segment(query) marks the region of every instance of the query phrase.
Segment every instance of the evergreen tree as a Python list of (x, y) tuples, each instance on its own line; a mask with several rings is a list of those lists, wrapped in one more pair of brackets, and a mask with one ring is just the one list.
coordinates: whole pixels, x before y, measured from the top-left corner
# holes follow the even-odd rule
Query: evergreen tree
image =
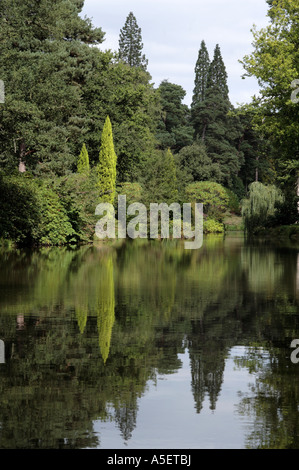
[(92, 60), (90, 64), (94, 74), (88, 76), (84, 92), (84, 100), (87, 108), (88, 130), (84, 139), (87, 145), (91, 164), (97, 164), (98, 158), (98, 137), (102, 130), (103, 123), (108, 115), (113, 123), (113, 130), (115, 149), (117, 156), (117, 174), (118, 182), (132, 182), (136, 181), (139, 168), (142, 163), (144, 153), (150, 151), (155, 148), (156, 144), (155, 136), (157, 123), (161, 114), (158, 92), (150, 82), (150, 74), (139, 67), (130, 67), (121, 62), (115, 63), (113, 54), (109, 51), (100, 54), (94, 47)]
[(207, 80), (207, 87), (204, 100), (197, 103), (193, 110), (193, 123), (196, 138), (201, 140), (205, 145), (208, 156), (214, 164), (218, 165), (219, 169), (217, 182), (232, 187), (234, 177), (238, 175), (243, 159), (242, 153), (238, 150), (237, 146), (241, 131), (241, 128), (238, 116), (233, 112), (233, 108), (229, 100), (226, 69), (222, 58), (219, 45), (215, 46), (213, 59), (210, 65)]
[(209, 72), (210, 68), (210, 60), (208, 51), (204, 39), (201, 43), (201, 47), (198, 53), (198, 57), (195, 68), (195, 77), (193, 94), (192, 105), (192, 109), (200, 102), (204, 101), (206, 97), (206, 93), (208, 81)]
[(100, 193), (100, 198), (101, 202), (105, 202), (113, 204), (115, 196), (116, 188), (116, 164), (117, 158), (114, 149), (113, 136), (112, 131), (112, 127), (111, 122), (109, 116), (107, 116), (103, 129), (101, 139), (101, 144), (99, 156), (99, 162), (97, 168), (98, 182), (98, 186)]
[(189, 109), (182, 101), (186, 93), (182, 87), (164, 80), (161, 83), (158, 89), (161, 103), (161, 118), (159, 122), (156, 136), (160, 146), (162, 149), (171, 148), (171, 150), (177, 152), (182, 148), (192, 143), (193, 137), (193, 129), (190, 123)]
[(127, 64), (132, 67), (141, 67), (146, 70), (148, 62), (144, 54), (142, 54), (143, 45), (142, 41), (141, 28), (139, 28), (134, 14), (130, 12), (126, 20), (124, 27), (121, 29), (119, 39), (119, 59)]
[(90, 169), (88, 152), (86, 146), (84, 142), (78, 159), (77, 166), (77, 172), (80, 173), (88, 173)]
[(226, 70), (221, 53), (219, 45), (217, 44), (214, 51), (214, 56), (209, 68), (207, 80), (207, 89), (211, 89), (215, 92), (220, 92), (224, 98), (228, 100), (228, 91), (229, 93), (227, 82), (227, 74)]
[(185, 171), (186, 175), (190, 175), (189, 181), (219, 181), (221, 178), (221, 171), (219, 163), (213, 162), (211, 158), (208, 156), (205, 145), (200, 141), (195, 141), (192, 145), (184, 147), (180, 151), (177, 156), (180, 169)]
[(201, 114), (202, 106), (206, 98), (208, 80), (210, 65), (210, 60), (208, 51), (204, 40), (201, 43), (201, 47), (198, 53), (198, 57), (195, 68), (195, 75), (193, 95), (191, 106), (191, 122), (195, 130), (195, 134), (198, 135), (197, 129), (200, 125), (202, 118)]
[(84, 2), (76, 0), (57, 0), (53, 2), (46, 0), (0, 0), (0, 41), (1, 45), (0, 64), (0, 76), (5, 85), (5, 103), (0, 106), (0, 165), (15, 169), (20, 164), (35, 173), (48, 173), (65, 174), (75, 168), (76, 157), (83, 142), (83, 135), (88, 125), (82, 94), (82, 87), (87, 75), (91, 73), (89, 64), (90, 56), (93, 52), (89, 44), (97, 45), (103, 41), (103, 32), (99, 29), (94, 29), (89, 20), (80, 18), (79, 14)]

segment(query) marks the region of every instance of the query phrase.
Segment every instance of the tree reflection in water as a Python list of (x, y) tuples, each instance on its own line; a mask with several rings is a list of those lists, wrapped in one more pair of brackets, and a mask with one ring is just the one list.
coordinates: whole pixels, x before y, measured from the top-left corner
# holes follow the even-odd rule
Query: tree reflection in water
[[(116, 248), (84, 247), (79, 249), (3, 250), (0, 254), (0, 319), (1, 337), (5, 342), (6, 363), (0, 366), (0, 448), (60, 448), (101, 447), (100, 438), (93, 428), (94, 420), (112, 421), (117, 424), (125, 441), (130, 441), (137, 422), (139, 400), (147, 393), (148, 382), (155, 383), (159, 374), (166, 376), (180, 370), (179, 354), (187, 350), (190, 358), (191, 387), (196, 413), (201, 413), (205, 399), (209, 400), (210, 410), (216, 410), (222, 387), (226, 360), (231, 349), (236, 345), (247, 346), (247, 353), (235, 364), (252, 372), (254, 384), (250, 394), (241, 396), (237, 409), (240, 416), (250, 416), (251, 421), (244, 444), (250, 447), (298, 447), (298, 376), (296, 366), (290, 362), (290, 343), (298, 334), (298, 246), (271, 246), (267, 244), (250, 244), (240, 238), (209, 237), (199, 251), (185, 251), (182, 243), (132, 241)], [(263, 356), (253, 353), (262, 347)]]

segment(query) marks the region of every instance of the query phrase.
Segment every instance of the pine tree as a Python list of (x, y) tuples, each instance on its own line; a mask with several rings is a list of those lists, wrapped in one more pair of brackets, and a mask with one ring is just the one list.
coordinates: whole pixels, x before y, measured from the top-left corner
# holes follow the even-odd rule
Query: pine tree
[(98, 186), (100, 193), (100, 198), (101, 202), (107, 202), (113, 204), (115, 196), (116, 188), (116, 165), (117, 159), (116, 154), (114, 148), (112, 128), (111, 122), (109, 116), (107, 116), (103, 129), (101, 139), (101, 144), (99, 156), (99, 162), (97, 167), (98, 181)]
[(90, 69), (90, 57), (95, 53), (89, 44), (98, 45), (104, 40), (102, 30), (92, 28), (90, 21), (79, 16), (84, 2), (77, 0), (15, 0), (0, 0), (0, 41), (1, 45), (0, 64), (0, 77), (5, 85), (5, 103), (0, 106), (0, 164), (9, 168), (17, 168), (20, 162), (35, 174), (40, 173), (65, 174), (72, 170), (76, 164), (76, 156), (82, 144), (84, 131), (88, 125), (82, 92), (82, 86), (88, 75), (92, 73)]
[(120, 30), (119, 45), (119, 59), (127, 64), (132, 67), (141, 67), (146, 70), (148, 62), (144, 54), (142, 54), (143, 45), (142, 41), (141, 28), (139, 28), (134, 14), (131, 11), (127, 17), (124, 27)]
[(77, 172), (81, 174), (85, 174), (89, 172), (90, 169), (88, 152), (86, 146), (84, 142), (78, 159), (77, 166)]

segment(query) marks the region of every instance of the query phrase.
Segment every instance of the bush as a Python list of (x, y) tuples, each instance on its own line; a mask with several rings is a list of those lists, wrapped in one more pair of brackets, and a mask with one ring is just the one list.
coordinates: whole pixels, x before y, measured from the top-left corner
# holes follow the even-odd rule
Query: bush
[(212, 219), (208, 219), (204, 221), (203, 228), (204, 233), (224, 233), (224, 228), (223, 224), (219, 222)]
[(66, 212), (73, 231), (72, 240), (74, 242), (88, 242), (93, 239), (95, 231), (95, 226), (97, 219), (95, 215), (95, 211), (96, 207), (99, 202), (98, 192), (96, 186), (96, 173), (94, 169), (88, 173), (78, 173), (56, 178), (50, 182), (55, 191), (59, 195), (60, 202)]
[(32, 238), (34, 243), (38, 245), (62, 245), (67, 243), (73, 241), (74, 231), (67, 215), (66, 211), (61, 203), (58, 195), (45, 184), (41, 184), (36, 191), (37, 201), (37, 207), (39, 219), (37, 224), (32, 231)]
[(191, 202), (203, 203), (203, 211), (206, 216), (219, 222), (223, 221), (225, 213), (228, 209), (229, 203), (229, 197), (224, 187), (217, 183), (211, 182), (196, 182), (189, 184), (186, 188), (186, 196), (189, 200)]
[(0, 178), (0, 238), (7, 240), (11, 240), (17, 243), (32, 243), (32, 233), (35, 227), (38, 223), (38, 213), (36, 201), (36, 186), (31, 179), (15, 176), (8, 177), (1, 173)]
[(65, 210), (61, 204), (58, 195), (47, 185), (40, 181), (36, 180), (27, 174), (20, 174), (9, 176), (2, 175), (0, 177), (0, 238), (7, 240), (11, 240), (19, 244), (36, 245), (49, 244), (57, 245), (67, 243), (71, 238), (73, 234), (72, 228)]

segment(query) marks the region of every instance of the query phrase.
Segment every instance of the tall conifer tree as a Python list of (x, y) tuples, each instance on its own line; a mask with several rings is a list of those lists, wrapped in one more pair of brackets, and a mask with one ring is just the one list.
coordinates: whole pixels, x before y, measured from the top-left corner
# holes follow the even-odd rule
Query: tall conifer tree
[(193, 94), (192, 105), (193, 108), (199, 103), (205, 100), (209, 73), (210, 65), (210, 60), (208, 51), (204, 39), (201, 43), (201, 47), (198, 53), (198, 57), (195, 68), (195, 77)]
[(117, 158), (115, 153), (113, 140), (112, 127), (111, 122), (109, 116), (107, 116), (103, 129), (101, 140), (101, 144), (99, 156), (99, 162), (97, 167), (98, 179), (98, 184), (100, 195), (101, 202), (105, 202), (113, 204), (114, 202), (116, 187), (116, 164)]
[(143, 45), (142, 41), (141, 28), (138, 27), (137, 21), (133, 13), (130, 12), (126, 20), (124, 27), (121, 29), (119, 39), (119, 56), (120, 60), (126, 63), (132, 67), (140, 67), (146, 70), (148, 62), (144, 54), (142, 54)]
[(84, 142), (78, 159), (77, 166), (77, 172), (81, 174), (86, 174), (88, 173), (90, 169), (88, 152), (86, 146)]
[(242, 154), (237, 151), (236, 145), (240, 131), (238, 117), (231, 117), (229, 113), (233, 109), (229, 99), (229, 94), (226, 69), (223, 61), (219, 45), (217, 44), (214, 50), (214, 55), (208, 71), (205, 94), (205, 99), (197, 103), (193, 110), (193, 124), (196, 138), (201, 140), (205, 145), (208, 155), (214, 164), (217, 164), (220, 170), (217, 182), (225, 184), (232, 187), (234, 180), (237, 176), (242, 163)]
[(214, 56), (209, 68), (207, 80), (207, 87), (208, 89), (212, 88), (214, 92), (220, 92), (223, 98), (228, 100), (228, 94), (229, 92), (227, 82), (227, 78), (228, 78), (225, 65), (222, 57), (220, 48), (218, 44), (217, 44), (214, 51)]

